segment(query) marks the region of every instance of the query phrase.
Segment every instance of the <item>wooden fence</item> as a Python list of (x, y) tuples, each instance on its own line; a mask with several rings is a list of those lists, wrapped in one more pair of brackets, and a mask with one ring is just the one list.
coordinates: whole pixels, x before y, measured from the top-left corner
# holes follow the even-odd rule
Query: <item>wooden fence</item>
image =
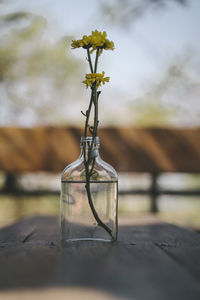
[[(185, 172), (196, 173), (200, 172), (200, 129), (183, 129), (133, 128), (102, 128), (99, 134), (101, 142), (101, 157), (115, 167), (118, 172), (147, 172), (151, 173), (170, 172)], [(29, 172), (40, 171), (59, 172), (68, 164), (77, 158), (80, 152), (80, 139), (82, 131), (78, 128), (71, 127), (63, 128), (46, 127), (26, 128), (6, 128), (0, 128), (0, 170), (7, 172)]]
[[(103, 159), (114, 167), (119, 172), (146, 172), (152, 174), (152, 185), (149, 191), (134, 190), (130, 192), (139, 193), (143, 193), (150, 192), (152, 196), (152, 210), (156, 210), (156, 197), (163, 191), (159, 191), (157, 187), (157, 178), (161, 172), (169, 172), (200, 173), (200, 129), (148, 128), (110, 128), (101, 128), (99, 134), (101, 143), (100, 152)], [(80, 152), (80, 139), (82, 132), (81, 128), (71, 127), (47, 127), (25, 128), (16, 128), (0, 127), (0, 169), (8, 174), (7, 184), (11, 186), (13, 174), (19, 173), (43, 171), (52, 172), (61, 172), (65, 166), (77, 158)], [(192, 191), (196, 195), (200, 191)]]

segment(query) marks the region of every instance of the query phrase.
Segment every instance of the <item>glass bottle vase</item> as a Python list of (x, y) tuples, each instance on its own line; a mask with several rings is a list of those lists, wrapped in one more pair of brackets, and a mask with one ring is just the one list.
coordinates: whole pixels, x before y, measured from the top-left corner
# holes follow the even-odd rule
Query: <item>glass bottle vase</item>
[[(83, 240), (115, 241), (117, 238), (117, 230), (118, 226), (117, 221), (118, 193), (118, 176), (114, 168), (102, 160), (99, 154), (99, 138), (87, 137), (81, 137), (81, 153), (78, 159), (65, 168), (61, 176), (61, 237), (63, 242)], [(88, 184), (86, 179), (87, 175), (85, 166), (85, 162), (90, 156), (92, 157), (89, 169), (91, 173)], [(89, 193), (91, 197), (88, 197), (88, 191), (86, 186), (86, 182), (89, 186)]]

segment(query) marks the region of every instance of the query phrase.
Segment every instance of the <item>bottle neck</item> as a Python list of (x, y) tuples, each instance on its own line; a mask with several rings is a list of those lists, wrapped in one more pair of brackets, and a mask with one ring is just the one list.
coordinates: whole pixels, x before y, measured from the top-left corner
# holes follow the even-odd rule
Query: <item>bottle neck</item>
[(90, 137), (81, 137), (80, 145), (81, 149), (81, 157), (85, 158), (84, 157), (85, 154), (86, 159), (91, 158), (98, 157), (99, 155), (99, 150), (100, 144), (99, 137), (94, 137), (96, 138)]

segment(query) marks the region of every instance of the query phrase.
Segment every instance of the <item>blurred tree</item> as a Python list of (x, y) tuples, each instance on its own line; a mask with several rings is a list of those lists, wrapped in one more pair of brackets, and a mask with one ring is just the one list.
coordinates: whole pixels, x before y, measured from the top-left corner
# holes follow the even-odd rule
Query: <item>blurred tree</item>
[(164, 106), (159, 102), (155, 100), (149, 100), (149, 99), (146, 101), (142, 101), (134, 106), (134, 124), (138, 126), (162, 127), (168, 126), (171, 122), (170, 123), (171, 118), (174, 114), (174, 110), (172, 108), (168, 108)]
[(80, 73), (81, 63), (74, 57), (69, 57), (69, 52), (65, 51), (70, 48), (70, 38), (64, 38), (54, 44), (49, 41), (45, 36), (45, 31), (47, 23), (45, 19), (39, 16), (24, 12), (15, 12), (4, 15), (0, 15), (0, 84), (1, 94), (0, 98), (1, 110), (0, 114), (2, 123), (13, 123), (27, 125), (35, 123), (60, 123), (67, 122), (66, 99), (72, 98), (77, 92), (74, 87), (74, 82)]
[[(170, 64), (167, 70), (163, 72), (161, 79), (150, 87), (148, 92), (144, 94), (141, 98), (132, 100), (129, 106), (129, 110), (132, 114), (133, 123), (140, 126), (165, 126), (183, 124), (186, 126), (199, 126), (200, 108), (198, 102), (200, 91), (200, 72), (192, 75), (195, 71), (196, 65), (199, 64), (199, 50), (196, 54), (194, 49), (186, 49), (179, 58), (175, 57), (175, 61)], [(138, 20), (144, 17), (150, 12), (162, 11), (168, 9), (173, 9), (174, 5), (179, 5), (187, 8), (191, 0), (126, 0), (106, 1), (102, 0), (101, 5), (101, 9), (104, 16), (109, 20), (110, 24), (123, 30), (125, 35), (127, 34), (134, 39), (135, 28), (130, 27)], [(143, 51), (145, 50), (152, 58), (151, 62), (157, 62), (157, 52), (156, 45), (151, 44), (150, 40), (136, 30), (136, 34), (142, 44)], [(195, 56), (198, 63), (191, 62)], [(131, 32), (126, 29), (133, 29)]]
[(200, 89), (199, 70), (195, 74), (194, 71), (193, 65), (195, 61), (195, 51), (190, 50), (181, 57), (177, 58), (172, 62), (158, 82), (152, 85), (148, 92), (141, 98), (137, 99), (133, 102), (130, 103), (130, 107), (134, 114), (134, 124), (145, 126), (155, 126), (178, 125), (176, 121), (185, 118), (185, 126), (199, 126), (200, 109), (199, 102)]
[(126, 27), (129, 26), (135, 21), (143, 16), (150, 10), (166, 9), (169, 5), (171, 3), (176, 3), (182, 5), (186, 5), (188, 2), (188, 0), (127, 0), (105, 1), (103, 0), (101, 4), (101, 8), (103, 15), (107, 17), (109, 21), (113, 24)]

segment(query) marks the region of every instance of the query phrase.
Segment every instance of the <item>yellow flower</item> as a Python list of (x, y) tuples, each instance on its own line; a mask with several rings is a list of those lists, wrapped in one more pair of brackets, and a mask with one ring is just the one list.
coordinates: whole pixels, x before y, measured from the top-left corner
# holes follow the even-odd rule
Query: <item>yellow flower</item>
[(107, 36), (106, 32), (104, 31), (103, 33), (96, 30), (91, 32), (93, 33), (89, 36), (85, 35), (81, 38), (83, 39), (77, 40), (72, 40), (72, 44), (71, 45), (73, 49), (81, 47), (86, 48), (91, 48), (93, 49), (89, 52), (91, 53), (96, 50), (99, 49), (99, 55), (102, 53), (103, 49), (108, 50), (114, 50), (114, 43), (106, 38)]
[(105, 73), (106, 72), (102, 72), (102, 74), (100, 73), (92, 73), (86, 74), (85, 78), (86, 78), (82, 83), (86, 84), (87, 89), (90, 85), (90, 87), (94, 84), (96, 83), (97, 87), (97, 88), (102, 85), (100, 84), (105, 84), (105, 82), (109, 82), (110, 78), (111, 77), (104, 77)]
[(106, 38), (107, 36), (106, 32), (105, 31), (102, 33), (96, 30), (94, 31), (92, 31), (91, 39), (92, 47), (91, 53), (96, 50), (99, 49), (99, 56), (102, 53), (103, 49), (108, 50), (114, 50), (114, 43)]
[(72, 44), (71, 45), (73, 49), (82, 47), (85, 48), (90, 48), (91, 46), (91, 37), (89, 36), (84, 35), (82, 39), (80, 40), (72, 40)]

